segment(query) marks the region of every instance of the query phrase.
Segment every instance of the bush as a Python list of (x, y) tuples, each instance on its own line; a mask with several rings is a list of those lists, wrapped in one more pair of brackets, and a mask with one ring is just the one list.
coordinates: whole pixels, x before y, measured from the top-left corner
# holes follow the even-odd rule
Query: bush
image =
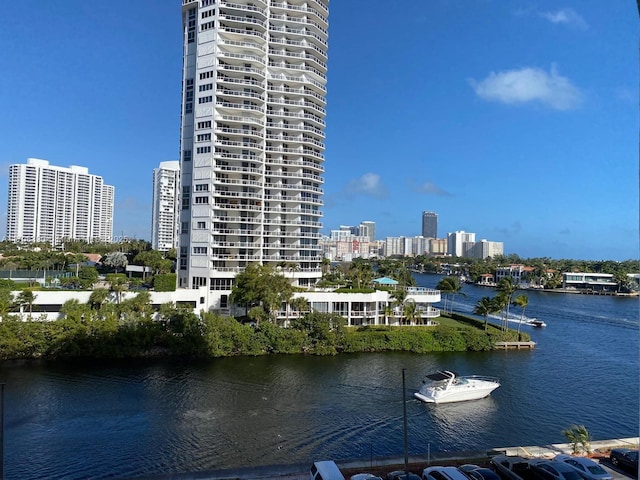
[(158, 274), (153, 277), (153, 284), (155, 291), (162, 292), (175, 291), (177, 283), (177, 275), (174, 273), (170, 273), (166, 274)]

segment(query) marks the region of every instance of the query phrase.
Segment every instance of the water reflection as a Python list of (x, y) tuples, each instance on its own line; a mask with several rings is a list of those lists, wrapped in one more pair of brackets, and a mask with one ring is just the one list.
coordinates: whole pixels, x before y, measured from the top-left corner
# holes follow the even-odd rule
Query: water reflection
[(498, 413), (498, 400), (490, 396), (483, 399), (461, 402), (442, 404), (424, 404), (424, 409), (432, 422), (432, 441), (446, 445), (457, 444), (463, 438), (467, 439), (477, 431), (486, 431), (494, 427)]

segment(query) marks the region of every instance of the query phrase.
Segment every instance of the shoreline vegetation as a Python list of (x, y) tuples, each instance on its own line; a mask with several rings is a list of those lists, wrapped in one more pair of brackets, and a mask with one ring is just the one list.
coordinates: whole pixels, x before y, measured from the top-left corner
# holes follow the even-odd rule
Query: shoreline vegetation
[(149, 314), (129, 315), (124, 321), (113, 314), (100, 317), (67, 314), (65, 318), (57, 321), (30, 321), (6, 320), (0, 323), (0, 360), (31, 359), (88, 359), (160, 358), (168, 357), (211, 358), (233, 356), (251, 356), (275, 354), (297, 354), (330, 355), (367, 352), (402, 351), (417, 353), (479, 351), (493, 351), (497, 341), (529, 341), (529, 335), (511, 330), (503, 331), (500, 327), (490, 323), (486, 329), (483, 321), (455, 313), (441, 316), (438, 320), (440, 324), (432, 328), (405, 326), (380, 326), (346, 327), (340, 315), (314, 312), (292, 322), (290, 327), (284, 328), (267, 321), (256, 324), (242, 323), (234, 318), (204, 312), (199, 316), (188, 310), (166, 306), (159, 320), (152, 320)]

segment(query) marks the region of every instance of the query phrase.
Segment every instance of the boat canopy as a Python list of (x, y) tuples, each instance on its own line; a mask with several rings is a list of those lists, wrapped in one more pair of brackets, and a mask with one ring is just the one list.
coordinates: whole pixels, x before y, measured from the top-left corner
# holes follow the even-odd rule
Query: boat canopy
[(453, 372), (445, 371), (438, 371), (438, 372), (426, 375), (426, 378), (433, 381), (439, 381), (448, 380), (455, 377), (455, 375)]

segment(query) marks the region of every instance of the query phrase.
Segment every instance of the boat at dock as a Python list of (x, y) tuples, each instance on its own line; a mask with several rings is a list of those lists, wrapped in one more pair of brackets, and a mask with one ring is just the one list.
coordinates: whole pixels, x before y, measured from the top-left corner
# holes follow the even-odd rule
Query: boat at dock
[(499, 378), (475, 375), (469, 376), (458, 376), (453, 372), (447, 370), (443, 370), (427, 375), (423, 381), (423, 386), (413, 395), (420, 400), (429, 403), (445, 403), (465, 401), (479, 399), (483, 398), (491, 394), (491, 392), (500, 386)]

